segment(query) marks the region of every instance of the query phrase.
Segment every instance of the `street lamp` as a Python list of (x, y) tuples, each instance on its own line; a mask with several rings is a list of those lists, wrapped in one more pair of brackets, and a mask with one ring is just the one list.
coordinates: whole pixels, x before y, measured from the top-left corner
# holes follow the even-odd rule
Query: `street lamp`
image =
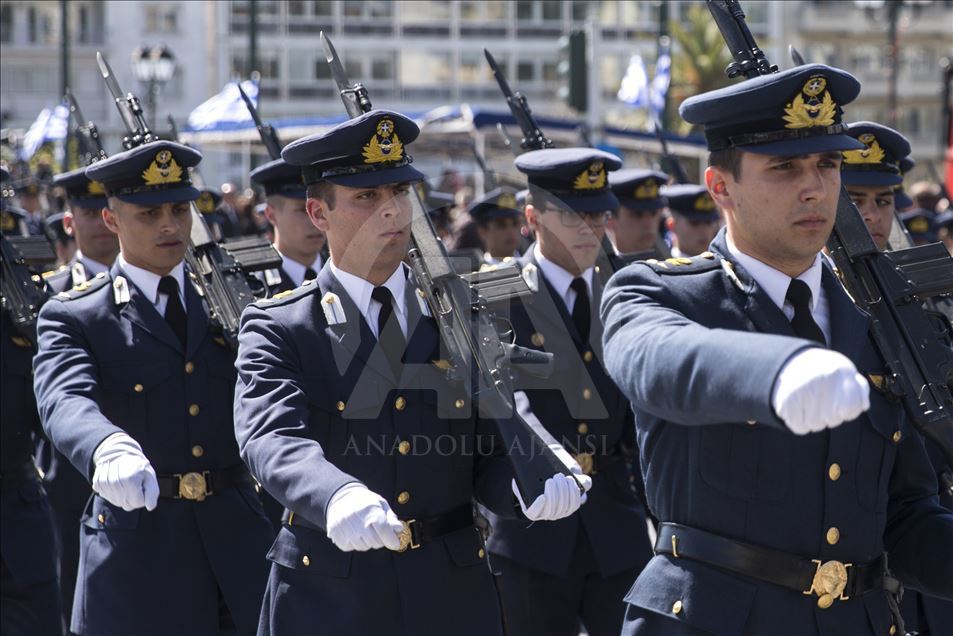
[(155, 47), (141, 46), (132, 51), (131, 58), (133, 71), (139, 81), (147, 87), (147, 104), (151, 119), (152, 128), (155, 129), (156, 121), (156, 101), (160, 88), (174, 76), (176, 69), (175, 58), (170, 49), (163, 44)]

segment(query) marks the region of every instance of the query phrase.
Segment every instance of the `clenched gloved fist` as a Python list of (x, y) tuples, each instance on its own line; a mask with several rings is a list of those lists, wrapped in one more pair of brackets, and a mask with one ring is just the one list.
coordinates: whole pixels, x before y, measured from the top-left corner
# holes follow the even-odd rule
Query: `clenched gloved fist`
[(811, 348), (796, 354), (782, 368), (775, 382), (772, 398), (774, 410), (792, 432), (802, 435), (834, 427), (856, 418), (870, 407), (868, 383), (848, 358), (838, 352), (819, 348)]
[(544, 482), (544, 493), (536, 498), (528, 507), (520, 495), (514, 479), (512, 483), (512, 489), (521, 507), (523, 514), (532, 521), (552, 521), (564, 518), (575, 512), (586, 501), (587, 495), (580, 492), (580, 484), (586, 492), (591, 488), (592, 482), (589, 476), (578, 474), (572, 476), (561, 474), (556, 474)]
[(403, 529), (403, 525), (384, 498), (359, 484), (348, 484), (336, 492), (332, 497), (327, 510), (327, 533), (332, 542), (343, 551), (363, 551), (382, 548), (397, 550), (400, 546), (399, 536)]
[(93, 490), (112, 504), (129, 511), (144, 507), (150, 511), (155, 509), (159, 495), (159, 488), (156, 473), (137, 442), (126, 433), (119, 432), (111, 435), (101, 442), (94, 453), (94, 461), (95, 467), (92, 482)]

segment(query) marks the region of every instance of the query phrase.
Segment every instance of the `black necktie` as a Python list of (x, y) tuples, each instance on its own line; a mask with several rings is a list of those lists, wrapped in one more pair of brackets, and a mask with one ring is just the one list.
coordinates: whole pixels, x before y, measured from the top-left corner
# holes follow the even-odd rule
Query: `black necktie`
[(380, 303), (381, 307), (378, 319), (378, 342), (383, 349), (395, 378), (400, 378), (402, 365), (401, 360), (406, 344), (398, 319), (394, 311), (392, 294), (386, 286), (374, 287), (372, 298)]
[(166, 276), (161, 278), (158, 288), (159, 292), (168, 296), (165, 312), (165, 319), (182, 344), (184, 349), (186, 345), (187, 335), (187, 317), (179, 296), (179, 290), (177, 281), (171, 276)]
[(794, 307), (794, 314), (791, 323), (797, 336), (805, 339), (812, 340), (826, 347), (826, 340), (822, 331), (813, 318), (810, 309), (810, 304), (812, 293), (808, 285), (800, 279), (792, 279), (785, 298)]
[(590, 327), (590, 305), (588, 291), (588, 286), (583, 278), (578, 277), (573, 279), (570, 287), (576, 292), (576, 296), (572, 311), (572, 319), (583, 341), (588, 343)]
[(317, 273), (312, 267), (306, 267), (304, 275), (304, 281), (316, 279)]

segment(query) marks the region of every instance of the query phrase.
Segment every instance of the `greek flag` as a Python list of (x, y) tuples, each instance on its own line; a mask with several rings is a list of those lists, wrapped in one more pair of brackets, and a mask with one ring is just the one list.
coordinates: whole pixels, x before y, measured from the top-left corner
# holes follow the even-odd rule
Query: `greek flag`
[[(234, 123), (251, 122), (252, 118), (238, 90), (238, 84), (234, 82), (228, 82), (222, 91), (204, 102), (194, 109), (190, 114), (187, 121), (188, 129), (192, 131), (205, 131), (220, 128), (222, 123)], [(258, 102), (258, 84), (250, 80), (246, 80), (241, 83), (241, 87), (257, 108)]]
[(61, 141), (66, 139), (68, 131), (69, 115), (69, 108), (62, 103), (52, 108), (48, 107), (43, 109), (37, 118), (25, 134), (20, 152), (20, 160), (29, 161), (40, 147), (48, 141)]
[(655, 74), (649, 90), (649, 108), (653, 119), (658, 120), (661, 116), (664, 109), (666, 96), (670, 85), (671, 58), (669, 48), (670, 47), (666, 46), (660, 50), (656, 65)]
[(647, 75), (644, 63), (640, 55), (632, 55), (628, 67), (617, 94), (618, 99), (634, 108), (644, 108), (648, 106), (649, 97), (648, 93), (649, 89)]

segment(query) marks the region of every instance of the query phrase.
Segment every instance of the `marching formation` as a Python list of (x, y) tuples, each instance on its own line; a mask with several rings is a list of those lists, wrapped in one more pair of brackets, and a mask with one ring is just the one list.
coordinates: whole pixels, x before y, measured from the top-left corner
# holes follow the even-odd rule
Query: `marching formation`
[(820, 63), (772, 68), (730, 2), (708, 3), (745, 79), (683, 101), (678, 114), (703, 130), (710, 157), (700, 185), (652, 169), (626, 168), (617, 155), (588, 147), (555, 148), (486, 53), (523, 134), (524, 152), (514, 159), (526, 188), (501, 184), (469, 202), (434, 188), (413, 164), (413, 144), (424, 131), (406, 115), (371, 105), (373, 96), (349, 79), (329, 40), (321, 38), (350, 119), (283, 146), (251, 109), (272, 159), (248, 175), (265, 194), (257, 224), (243, 225), (223, 192), (195, 186), (201, 152), (148, 130), (136, 97), (123, 94), (102, 58), (99, 65), (129, 130), (120, 153), (90, 152), (88, 167), (55, 176), (68, 210), (40, 223), (29, 182), (3, 175), (2, 489), (0, 493), (1, 633), (15, 635), (579, 634), (616, 635), (946, 634), (953, 628), (953, 214), (903, 210), (911, 147), (901, 133), (878, 123), (849, 120), (850, 106), (863, 89), (852, 74)]

